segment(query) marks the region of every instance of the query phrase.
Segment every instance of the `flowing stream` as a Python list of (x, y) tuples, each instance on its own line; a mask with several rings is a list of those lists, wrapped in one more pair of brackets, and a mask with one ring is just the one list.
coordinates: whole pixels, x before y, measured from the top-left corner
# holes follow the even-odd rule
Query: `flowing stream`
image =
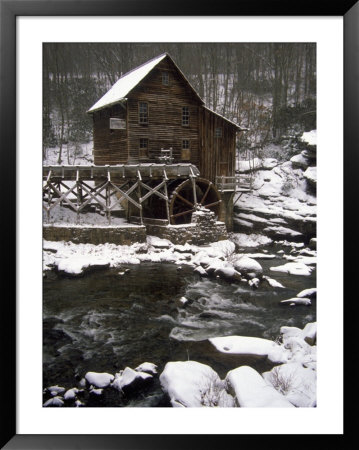
[[(87, 371), (115, 373), (128, 366), (134, 368), (146, 361), (156, 364), (160, 373), (168, 361), (192, 359), (210, 365), (223, 378), (230, 369), (234, 368), (232, 362), (223, 361), (207, 341), (211, 337), (229, 335), (241, 335), (277, 339), (281, 325), (303, 327), (306, 323), (316, 321), (316, 304), (314, 299), (311, 306), (297, 306), (279, 305), (280, 300), (291, 298), (303, 289), (316, 287), (315, 271), (309, 276), (296, 276), (268, 270), (271, 266), (283, 264), (283, 259), (259, 260), (265, 274), (285, 285), (284, 289), (271, 287), (263, 281), (256, 290), (243, 283), (235, 283), (217, 279), (201, 278), (188, 266), (178, 266), (173, 264), (145, 263), (126, 267), (130, 270), (123, 275), (119, 275), (119, 268), (90, 273), (81, 278), (66, 278), (49, 271), (43, 285), (43, 381), (44, 387), (56, 384), (68, 388), (74, 387)], [(157, 381), (150, 392), (141, 398), (130, 401), (126, 406), (159, 406), (160, 387)], [(93, 406), (116, 406), (116, 397), (107, 398)], [(178, 300), (183, 296), (192, 302), (184, 308), (178, 306)]]

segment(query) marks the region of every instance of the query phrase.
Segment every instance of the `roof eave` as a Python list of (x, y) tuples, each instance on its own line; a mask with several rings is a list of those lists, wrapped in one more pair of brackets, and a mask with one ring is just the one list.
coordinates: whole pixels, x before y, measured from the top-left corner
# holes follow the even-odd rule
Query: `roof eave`
[(122, 104), (126, 102), (127, 101), (127, 97), (115, 101), (111, 103), (101, 106), (97, 108), (91, 108), (85, 113), (92, 114), (101, 110), (106, 109), (117, 104)]

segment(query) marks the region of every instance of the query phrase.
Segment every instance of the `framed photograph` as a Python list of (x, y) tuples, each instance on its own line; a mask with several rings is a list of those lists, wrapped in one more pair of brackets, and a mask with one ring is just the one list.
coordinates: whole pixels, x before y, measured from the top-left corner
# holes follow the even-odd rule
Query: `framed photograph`
[(344, 181), (346, 202), (350, 200), (356, 159), (349, 150), (357, 140), (358, 57), (356, 46), (359, 10), (354, 1), (331, 7), (278, 4), (269, 12), (266, 1), (244, 6), (193, 6), (186, 2), (169, 7), (163, 2), (102, 2), (93, 0), (85, 6), (76, 2), (1, 2), (1, 159), (5, 225), (4, 254), (12, 262), (4, 267), (3, 278), (15, 293), (4, 296), (3, 357), (3, 407), (6, 413), (1, 435), (3, 448), (76, 448), (169, 448), (195, 447), (206, 439), (206, 446), (281, 435), (343, 435), (343, 247)]

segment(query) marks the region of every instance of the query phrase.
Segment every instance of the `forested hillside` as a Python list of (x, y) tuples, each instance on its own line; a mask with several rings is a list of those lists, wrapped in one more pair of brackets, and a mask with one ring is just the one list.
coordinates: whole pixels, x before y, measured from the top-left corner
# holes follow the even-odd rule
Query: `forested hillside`
[(48, 148), (56, 148), (57, 163), (73, 164), (83, 150), (83, 144), (92, 140), (92, 119), (86, 112), (123, 74), (163, 52), (168, 52), (204, 101), (208, 107), (249, 129), (238, 141), (237, 148), (238, 152), (254, 149), (259, 150), (269, 143), (278, 141), (286, 134), (299, 134), (316, 128), (316, 45), (309, 43), (184, 43), (51, 43), (43, 45), (43, 159), (47, 158)]

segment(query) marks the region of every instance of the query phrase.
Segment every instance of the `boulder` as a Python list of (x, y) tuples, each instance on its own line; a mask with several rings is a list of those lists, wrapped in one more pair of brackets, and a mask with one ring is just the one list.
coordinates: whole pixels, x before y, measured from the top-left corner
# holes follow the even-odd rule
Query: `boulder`
[(135, 368), (135, 371), (148, 373), (152, 375), (157, 374), (157, 365), (154, 364), (149, 362), (144, 362), (139, 366)]
[(283, 265), (273, 267), (269, 267), (271, 271), (277, 271), (287, 273), (293, 275), (297, 275), (308, 276), (312, 273), (313, 267), (308, 266), (303, 263), (299, 262), (290, 262), (292, 263), (287, 263)]
[(316, 298), (317, 290), (316, 288), (309, 288), (311, 289), (306, 289), (300, 292), (296, 295), (296, 297), (303, 298), (309, 298), (311, 299)]
[(160, 382), (163, 390), (169, 397), (172, 407), (201, 407), (210, 406), (229, 407), (234, 406), (234, 399), (226, 392), (224, 382), (220, 380), (218, 375), (210, 366), (194, 361), (178, 361), (167, 363), (160, 377)]
[(198, 273), (200, 276), (204, 277), (208, 276), (208, 275), (205, 269), (201, 266), (197, 266), (194, 270), (194, 272)]
[(317, 249), (317, 238), (311, 238), (309, 242), (309, 247), (310, 249), (315, 250)]
[(226, 336), (222, 337), (209, 338), (209, 341), (217, 350), (223, 354), (232, 355), (237, 355), (241, 359), (245, 360), (249, 357), (255, 360), (257, 359), (268, 360), (273, 363), (277, 363), (286, 362), (287, 360), (286, 352), (284, 348), (273, 341), (261, 338), (242, 336)]
[(263, 373), (262, 376), (267, 383), (271, 385), (296, 407), (312, 407), (316, 402), (316, 372), (312, 369), (303, 367), (301, 363), (289, 363), (274, 367), (271, 371)]
[(312, 187), (316, 187), (317, 181), (317, 168), (315, 167), (308, 167), (303, 174), (304, 177)]
[(85, 376), (86, 381), (91, 385), (92, 385), (98, 388), (104, 388), (110, 385), (114, 378), (114, 376), (110, 374), (106, 373), (87, 372)]
[(307, 306), (311, 305), (311, 300), (307, 298), (301, 298), (295, 297), (285, 300), (283, 300), (279, 303), (284, 304), (289, 304), (290, 306), (295, 305), (303, 305)]
[(248, 281), (249, 286), (253, 287), (251, 288), (256, 288), (256, 290), (259, 286), (260, 280), (257, 278), (253, 278)]
[(148, 373), (134, 370), (128, 367), (127, 366), (124, 370), (116, 374), (115, 373), (115, 378), (111, 385), (114, 388), (126, 394), (131, 393), (142, 388), (147, 386), (149, 383), (153, 381), (153, 376)]
[(249, 278), (257, 278), (262, 277), (263, 273), (263, 268), (256, 260), (245, 255), (241, 255), (234, 259), (233, 264), (234, 269)]
[(270, 286), (274, 288), (284, 288), (284, 286), (279, 282), (267, 276), (263, 276), (263, 278), (269, 285)]
[(43, 406), (46, 407), (60, 407), (64, 405), (64, 402), (61, 397), (57, 396), (54, 397), (46, 401)]
[(72, 388), (72, 389), (67, 390), (64, 395), (64, 399), (67, 400), (72, 400), (76, 398), (76, 394), (80, 391), (76, 388)]
[(307, 323), (302, 332), (302, 335), (305, 341), (306, 342), (310, 345), (312, 346), (312, 345), (316, 344), (317, 334), (317, 323), (315, 322), (313, 323)]
[(178, 299), (177, 298), (175, 302), (177, 306), (178, 307), (182, 308), (186, 306), (190, 303), (190, 300), (185, 297), (182, 296), (182, 297)]
[(307, 158), (302, 154), (298, 154), (294, 156), (293, 156), (290, 160), (293, 166), (294, 167), (303, 169), (307, 169), (309, 165), (309, 162)]
[(224, 279), (236, 281), (240, 281), (241, 279), (241, 273), (240, 273), (236, 270), (235, 270), (233, 266), (229, 264), (226, 264), (221, 267), (217, 268), (214, 272), (214, 276), (219, 276), (219, 277)]
[(289, 401), (272, 386), (270, 386), (258, 372), (249, 366), (242, 366), (228, 372), (226, 379), (228, 392), (234, 396), (236, 402), (239, 407), (295, 407)]
[(316, 130), (312, 130), (308, 132), (304, 132), (300, 138), (300, 140), (304, 143), (309, 147), (316, 147), (317, 143), (317, 132)]
[(57, 385), (55, 386), (51, 386), (47, 388), (47, 391), (53, 396), (57, 396), (55, 395), (61, 394), (65, 392), (65, 388), (61, 387)]

